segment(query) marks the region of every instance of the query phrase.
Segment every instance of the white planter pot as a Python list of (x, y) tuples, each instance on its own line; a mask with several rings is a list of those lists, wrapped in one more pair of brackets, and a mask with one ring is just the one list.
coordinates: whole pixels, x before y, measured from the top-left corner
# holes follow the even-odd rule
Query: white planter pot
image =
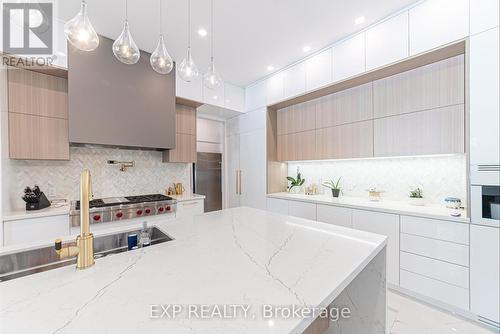
[(408, 201), (409, 204), (412, 205), (419, 206), (423, 206), (425, 205), (425, 201), (424, 198), (409, 198)]

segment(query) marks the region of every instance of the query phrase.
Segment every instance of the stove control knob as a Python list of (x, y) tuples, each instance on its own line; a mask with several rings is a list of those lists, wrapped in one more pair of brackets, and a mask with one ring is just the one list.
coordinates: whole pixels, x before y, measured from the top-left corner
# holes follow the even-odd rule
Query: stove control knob
[(93, 220), (95, 221), (99, 221), (101, 218), (101, 216), (97, 214), (93, 216)]
[(171, 211), (172, 210), (171, 206), (167, 206), (166, 209), (167, 211)]
[(151, 210), (152, 209), (149, 208), (145, 209), (145, 213), (148, 214), (152, 213), (151, 212)]
[(121, 212), (117, 212), (116, 215), (117, 218), (122, 218), (123, 217), (123, 213)]
[(159, 212), (163, 212), (164, 211), (164, 207), (159, 207), (158, 210)]
[(137, 209), (136, 214), (140, 216), (141, 214), (142, 216), (143, 211), (142, 210), (138, 210)]

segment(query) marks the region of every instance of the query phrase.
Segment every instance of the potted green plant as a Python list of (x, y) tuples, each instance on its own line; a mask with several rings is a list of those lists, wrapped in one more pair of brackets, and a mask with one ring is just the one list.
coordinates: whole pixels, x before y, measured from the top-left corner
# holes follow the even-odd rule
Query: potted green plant
[(334, 198), (339, 197), (340, 193), (342, 192), (340, 184), (341, 177), (339, 177), (336, 182), (331, 179), (328, 181), (323, 183), (323, 186), (328, 188), (331, 189), (332, 195)]
[(417, 188), (410, 190), (409, 195), (409, 202), (411, 205), (422, 206), (425, 204), (424, 199), (423, 193), (422, 189), (417, 187)]
[(295, 193), (296, 193), (300, 192), (300, 188), (304, 183), (305, 181), (306, 180), (301, 177), (301, 173), (297, 170), (297, 176), (298, 177), (294, 178), (290, 176), (287, 176), (287, 179), (290, 183), (288, 190), (290, 193), (294, 188), (296, 189)]

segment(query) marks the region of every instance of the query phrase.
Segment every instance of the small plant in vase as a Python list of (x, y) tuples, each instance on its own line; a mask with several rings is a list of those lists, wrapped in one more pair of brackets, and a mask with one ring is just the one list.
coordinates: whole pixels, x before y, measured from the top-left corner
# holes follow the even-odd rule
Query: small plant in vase
[(287, 176), (287, 180), (290, 182), (290, 186), (288, 187), (288, 191), (291, 192), (295, 187), (295, 193), (299, 193), (300, 192), (300, 188), (304, 183), (305, 181), (306, 180), (301, 177), (301, 174), (297, 168), (297, 176), (298, 177), (294, 178), (290, 176)]
[(423, 206), (425, 204), (424, 201), (423, 190), (417, 187), (409, 192), (409, 203), (413, 205), (419, 206)]
[(340, 193), (342, 192), (340, 184), (341, 177), (339, 177), (336, 182), (332, 180), (323, 183), (324, 188), (325, 187), (331, 189), (332, 193), (332, 196), (335, 198), (339, 197)]

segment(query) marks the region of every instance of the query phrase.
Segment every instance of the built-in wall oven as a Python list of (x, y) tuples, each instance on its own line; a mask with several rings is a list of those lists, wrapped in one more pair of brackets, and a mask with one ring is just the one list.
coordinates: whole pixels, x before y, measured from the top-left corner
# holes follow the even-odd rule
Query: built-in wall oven
[(496, 227), (500, 227), (500, 167), (497, 165), (482, 165), (478, 166), (472, 166), (471, 175), (471, 222), (474, 224), (484, 225)]

